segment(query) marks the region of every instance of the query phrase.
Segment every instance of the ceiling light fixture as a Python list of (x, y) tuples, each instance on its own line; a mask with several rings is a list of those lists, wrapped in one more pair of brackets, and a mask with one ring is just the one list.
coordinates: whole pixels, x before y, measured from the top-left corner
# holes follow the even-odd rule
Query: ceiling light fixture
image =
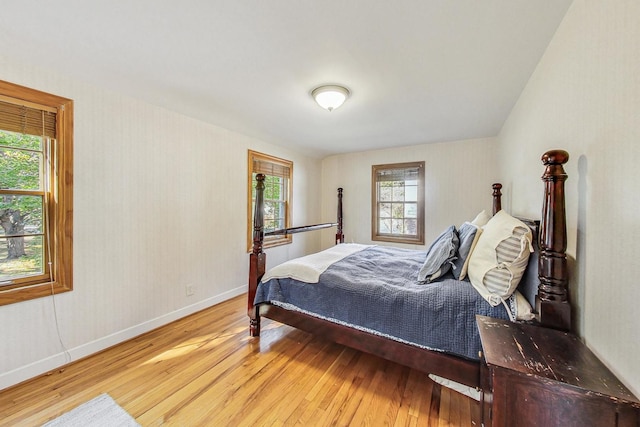
[(312, 96), (319, 105), (326, 110), (331, 111), (341, 106), (350, 95), (350, 91), (345, 87), (337, 85), (324, 85), (316, 88), (311, 92)]

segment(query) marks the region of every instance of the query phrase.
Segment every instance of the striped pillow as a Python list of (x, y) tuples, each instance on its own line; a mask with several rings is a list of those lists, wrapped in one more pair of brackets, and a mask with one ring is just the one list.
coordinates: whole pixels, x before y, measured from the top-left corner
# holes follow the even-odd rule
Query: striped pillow
[[(516, 227), (513, 231), (512, 235), (499, 243), (495, 249), (498, 265), (485, 273), (484, 284), (491, 293), (500, 294), (504, 291), (505, 284), (511, 280), (511, 270), (501, 267), (501, 265), (512, 264), (519, 256), (521, 252), (521, 241), (522, 237), (528, 230), (528, 228)], [(526, 260), (528, 263), (528, 256)]]
[(468, 270), (468, 275), (473, 286), (490, 304), (494, 306), (499, 304), (513, 293), (521, 279), (528, 262), (529, 255), (532, 251), (532, 233), (526, 224), (501, 210), (486, 224), (474, 250), (471, 255)]

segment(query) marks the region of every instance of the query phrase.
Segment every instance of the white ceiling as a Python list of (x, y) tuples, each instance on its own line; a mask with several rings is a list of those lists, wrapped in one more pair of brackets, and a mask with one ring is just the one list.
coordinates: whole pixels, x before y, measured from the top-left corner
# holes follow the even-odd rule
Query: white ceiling
[[(18, 1), (0, 0), (0, 55), (31, 63), (44, 64), (57, 71), (274, 144), (300, 149), (314, 156), (496, 135), (529, 78), (572, 0), (180, 0), (96, 0)], [(346, 85), (353, 94), (342, 107), (330, 113), (317, 106), (310, 96), (311, 89), (326, 82)]]

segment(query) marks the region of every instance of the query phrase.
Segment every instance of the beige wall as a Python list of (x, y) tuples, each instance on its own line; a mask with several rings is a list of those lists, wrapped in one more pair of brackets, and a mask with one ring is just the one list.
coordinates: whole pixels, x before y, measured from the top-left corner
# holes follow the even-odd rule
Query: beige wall
[[(75, 122), (74, 291), (54, 297), (61, 337), (70, 354), (65, 356), (58, 338), (52, 297), (0, 307), (0, 389), (111, 345), (245, 291), (248, 274), (248, 256), (246, 252), (246, 169), (248, 148), (294, 160), (294, 223), (320, 222), (320, 161), (315, 159), (188, 118), (128, 97), (84, 84), (79, 80), (48, 73), (41, 69), (0, 57), (0, 76), (4, 80), (75, 99)], [(269, 250), (269, 265), (319, 249), (319, 237), (297, 235), (293, 245)], [(186, 297), (186, 284), (194, 286), (196, 295)]]
[[(491, 186), (498, 178), (496, 147), (496, 139), (487, 138), (453, 142), (417, 145), (398, 149), (380, 150), (331, 156), (324, 159), (322, 163), (322, 196), (323, 216), (325, 221), (335, 221), (336, 213), (336, 189), (343, 186), (344, 194), (345, 238), (347, 242), (354, 242), (372, 244), (371, 237), (371, 165), (425, 160), (425, 245), (398, 245), (404, 247), (425, 249), (446, 227), (472, 220), (481, 209), (492, 210)], [(329, 233), (323, 233), (323, 248), (333, 244), (333, 236)]]
[(575, 307), (575, 325), (586, 343), (636, 394), (640, 396), (640, 318), (636, 307), (640, 301), (640, 263), (637, 256), (640, 251), (637, 224), (640, 220), (640, 78), (640, 3), (636, 0), (575, 0), (499, 135), (502, 175), (509, 184), (514, 211), (530, 214), (539, 211), (541, 153), (552, 148), (564, 148), (572, 156), (566, 168), (569, 178), (567, 182), (568, 252), (574, 262), (571, 280), (572, 299)]

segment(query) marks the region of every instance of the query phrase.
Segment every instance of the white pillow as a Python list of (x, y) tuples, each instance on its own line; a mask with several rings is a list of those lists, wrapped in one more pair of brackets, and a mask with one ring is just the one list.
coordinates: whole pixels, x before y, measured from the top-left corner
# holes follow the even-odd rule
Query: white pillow
[(491, 217), (486, 211), (487, 210), (483, 210), (470, 222), (480, 228), (487, 224)]
[(535, 317), (533, 310), (530, 304), (524, 296), (520, 292), (516, 290), (514, 293), (516, 304), (516, 320), (520, 320), (529, 321), (534, 319)]
[(468, 268), (468, 275), (473, 286), (492, 306), (496, 306), (509, 297), (515, 290), (523, 274), (528, 262), (529, 254), (533, 252), (531, 231), (526, 224), (501, 210), (488, 221), (471, 255)]

